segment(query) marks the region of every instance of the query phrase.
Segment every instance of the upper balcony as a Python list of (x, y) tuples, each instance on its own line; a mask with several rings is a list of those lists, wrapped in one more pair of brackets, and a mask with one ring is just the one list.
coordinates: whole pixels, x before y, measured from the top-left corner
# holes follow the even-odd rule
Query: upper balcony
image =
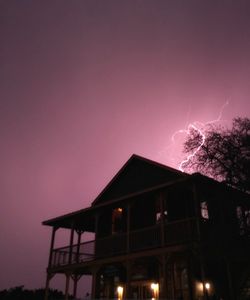
[[(246, 237), (250, 241), (250, 224), (249, 220), (250, 210), (248, 198), (244, 199), (238, 191), (233, 192), (225, 190), (223, 186), (213, 182), (208, 186), (207, 182), (179, 181), (173, 182), (110, 201), (94, 205), (85, 209), (43, 222), (44, 225), (53, 226), (53, 232), (50, 252), (49, 269), (60, 269), (70, 265), (88, 264), (97, 260), (145, 252), (156, 248), (153, 252), (161, 251), (163, 247), (186, 245), (195, 241), (202, 242), (202, 246), (213, 248), (222, 244), (229, 248), (240, 237), (243, 243)], [(70, 229), (71, 235), (69, 246), (54, 249), (54, 236), (57, 228)], [(79, 239), (77, 244), (74, 244), (74, 231), (80, 232), (92, 232), (95, 236), (95, 240), (83, 243)]]
[(189, 219), (172, 222), (165, 224), (163, 229), (161, 224), (141, 229), (131, 231), (128, 235), (128, 233), (113, 234), (113, 235), (87, 242), (59, 248), (53, 250), (51, 264), (50, 268), (55, 268), (73, 264), (80, 264), (91, 261), (119, 255), (128, 254), (173, 245), (189, 243), (198, 239), (197, 224), (195, 217)]

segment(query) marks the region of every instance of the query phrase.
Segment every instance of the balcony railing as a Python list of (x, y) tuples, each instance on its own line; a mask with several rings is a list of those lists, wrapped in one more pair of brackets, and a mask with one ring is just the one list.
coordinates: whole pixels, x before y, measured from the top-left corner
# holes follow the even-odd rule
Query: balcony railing
[(134, 231), (131, 232), (129, 237), (130, 239), (130, 250), (132, 251), (136, 251), (158, 247), (161, 245), (161, 229), (159, 225), (158, 223), (158, 225), (145, 229), (141, 229)]
[[(94, 247), (95, 245), (95, 241), (88, 241), (90, 242), (85, 242), (80, 244), (79, 246), (77, 245), (73, 245), (72, 248), (72, 252), (70, 246), (63, 247), (59, 248), (53, 250), (52, 255), (52, 267), (60, 266), (65, 265), (79, 263), (86, 261), (93, 260), (95, 251)], [(71, 255), (69, 254), (72, 253)]]
[(53, 250), (51, 267), (61, 266), (71, 264), (75, 264), (106, 257), (150, 249), (173, 244), (184, 243), (197, 239), (197, 234), (196, 219), (190, 219), (186, 220), (164, 223), (164, 234), (161, 233), (161, 224), (150, 227), (132, 231), (128, 234), (124, 233), (114, 235), (92, 241), (87, 242), (76, 245), (59, 248)]

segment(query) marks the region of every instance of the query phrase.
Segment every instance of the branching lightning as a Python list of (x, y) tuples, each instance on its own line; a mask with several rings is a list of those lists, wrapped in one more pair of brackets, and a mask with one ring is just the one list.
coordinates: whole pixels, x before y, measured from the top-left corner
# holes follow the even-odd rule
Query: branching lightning
[(218, 117), (215, 119), (204, 123), (197, 121), (188, 124), (187, 129), (182, 129), (177, 131), (172, 135), (171, 139), (174, 144), (176, 135), (181, 134), (186, 134), (188, 137), (191, 133), (191, 131), (195, 130), (201, 137), (201, 141), (200, 143), (194, 151), (181, 161), (178, 167), (180, 171), (184, 172), (184, 167), (198, 152), (204, 144), (206, 140), (206, 136), (205, 131), (206, 126), (212, 124), (222, 121), (222, 115), (225, 108), (229, 103), (229, 101), (226, 101), (220, 109)]
[(187, 133), (185, 134), (190, 135), (192, 129), (198, 132), (201, 137), (201, 142), (199, 146), (189, 155), (188, 155), (186, 159), (182, 160), (180, 164), (179, 165), (178, 169), (183, 172), (184, 172), (184, 168), (183, 170), (184, 165), (190, 161), (196, 154), (204, 144), (206, 139), (205, 133), (203, 133), (201, 129), (198, 128), (198, 127), (193, 124), (189, 124), (187, 130), (182, 130), (182, 132)]

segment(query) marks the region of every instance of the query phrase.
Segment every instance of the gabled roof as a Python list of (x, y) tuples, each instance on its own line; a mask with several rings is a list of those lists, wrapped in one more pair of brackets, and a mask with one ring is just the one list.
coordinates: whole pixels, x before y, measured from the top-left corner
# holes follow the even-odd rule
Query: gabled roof
[(189, 175), (172, 168), (156, 162), (137, 155), (133, 154), (130, 158), (125, 164), (118, 172), (99, 195), (93, 202), (92, 206), (100, 204), (107, 201), (113, 200), (117, 198), (149, 188), (177, 179), (188, 177)]
[(159, 190), (163, 188), (178, 185), (183, 182), (194, 182), (204, 188), (212, 190), (216, 187), (224, 193), (227, 191), (234, 195), (235, 199), (239, 197), (248, 203), (250, 195), (234, 189), (212, 179), (197, 173), (190, 175), (137, 155), (132, 155), (131, 157), (109, 183), (94, 201), (91, 207), (83, 209), (45, 221), (41, 224), (45, 225), (66, 228), (71, 228), (73, 220), (75, 222), (77, 228), (87, 231), (94, 231), (94, 218), (96, 211), (102, 210), (104, 207), (117, 205), (124, 201), (150, 192)]

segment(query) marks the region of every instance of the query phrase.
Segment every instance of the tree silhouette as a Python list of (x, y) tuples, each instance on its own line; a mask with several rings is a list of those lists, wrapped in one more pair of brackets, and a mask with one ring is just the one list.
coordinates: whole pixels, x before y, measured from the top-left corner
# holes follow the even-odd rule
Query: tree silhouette
[[(7, 290), (6, 289), (1, 291), (0, 292), (0, 300), (44, 300), (45, 293), (45, 289), (38, 289), (32, 290), (24, 289), (24, 286), (16, 286), (18, 287), (11, 288)], [(60, 300), (64, 299), (64, 294), (60, 291), (52, 289), (50, 289), (49, 292), (49, 299), (52, 300)], [(69, 295), (69, 299), (73, 299), (73, 297)]]
[(250, 119), (246, 118), (234, 118), (231, 129), (226, 129), (220, 126), (211, 125), (204, 131), (205, 137), (204, 143), (202, 145), (202, 134), (198, 130), (192, 129), (187, 139), (184, 144), (184, 153), (191, 154), (200, 146), (199, 150), (184, 166), (184, 170), (194, 170), (220, 181), (224, 181), (228, 184), (241, 190), (250, 192)]

